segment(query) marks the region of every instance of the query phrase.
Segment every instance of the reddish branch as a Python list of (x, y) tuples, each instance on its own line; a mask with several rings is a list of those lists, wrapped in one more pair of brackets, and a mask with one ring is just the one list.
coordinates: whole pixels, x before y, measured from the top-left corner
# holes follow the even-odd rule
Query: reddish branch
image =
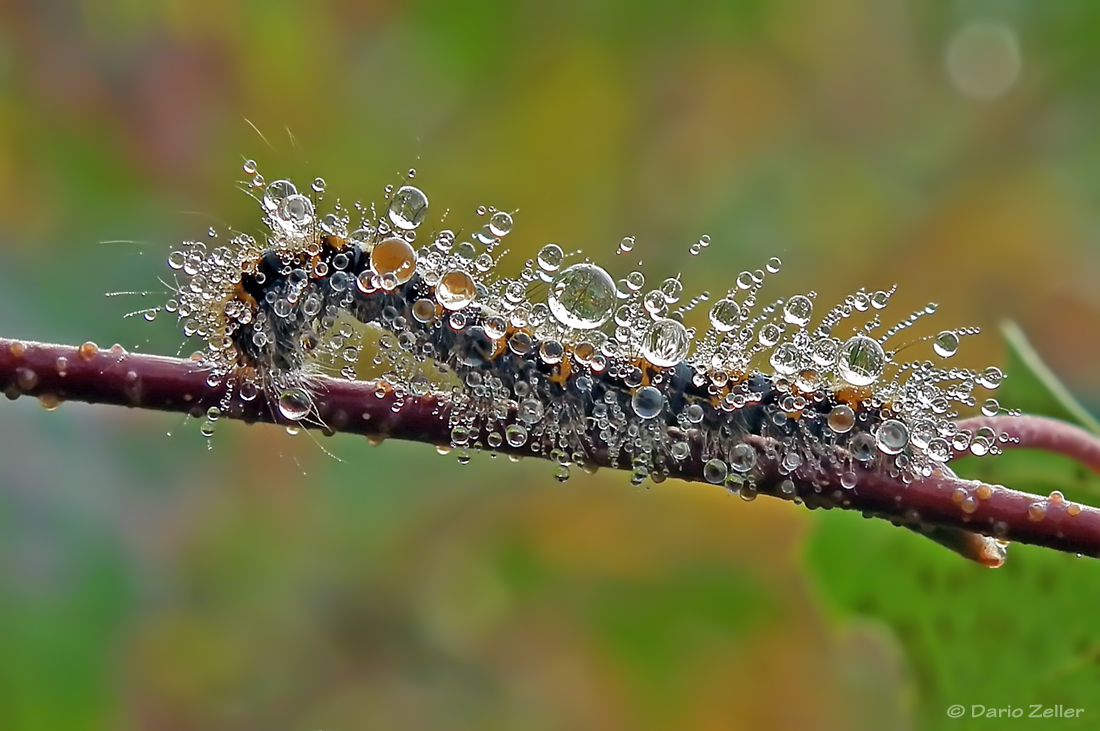
[[(1052, 498), (1036, 496), (995, 485), (960, 479), (946, 470), (906, 484), (877, 470), (859, 471), (853, 488), (842, 487), (840, 470), (821, 465), (804, 465), (790, 475), (781, 474), (776, 463), (767, 458), (768, 445), (760, 441), (756, 488), (761, 493), (804, 502), (810, 507), (850, 509), (908, 526), (985, 565), (996, 566), (1003, 562), (1004, 552), (996, 539), (1041, 545), (1063, 551), (1100, 557), (1100, 510)], [(47, 407), (69, 400), (203, 415), (225, 397), (226, 384), (208, 385), (207, 374), (192, 361), (126, 352), (119, 347), (101, 351), (90, 344), (76, 347), (0, 339), (0, 387), (8, 397), (37, 396)], [(301, 424), (326, 430), (417, 441), (438, 445), (450, 444), (446, 405), (434, 398), (406, 399), (403, 408), (393, 412), (393, 395), (375, 383), (320, 379), (316, 400), (319, 423)], [(987, 425), (1019, 438), (1019, 445), (1066, 453), (1100, 472), (1100, 441), (1083, 430), (1038, 416), (967, 420), (959, 425), (973, 429)], [(247, 403), (236, 397), (225, 416), (242, 420), (289, 424), (262, 396)], [(677, 478), (703, 481), (701, 460), (695, 457), (678, 466)], [(610, 467), (606, 455), (593, 455), (595, 463)], [(530, 456), (529, 450), (500, 449)]]
[(1058, 420), (1039, 416), (996, 416), (970, 418), (958, 422), (959, 428), (974, 431), (983, 427), (989, 427), (1000, 433), (1008, 434), (1014, 441), (999, 444), (1004, 448), (1029, 448), (1063, 454), (1090, 468), (1094, 472), (1100, 475), (1100, 438), (1081, 428)]

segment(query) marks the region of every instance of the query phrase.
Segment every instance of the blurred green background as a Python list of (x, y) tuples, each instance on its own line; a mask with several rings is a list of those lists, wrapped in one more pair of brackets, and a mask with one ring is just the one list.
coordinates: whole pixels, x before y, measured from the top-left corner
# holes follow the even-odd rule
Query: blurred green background
[[(1087, 0), (1047, 2), (833, 0), (829, 2), (249, 2), (105, 0), (33, 2), (0, 3), (0, 335), (177, 353), (183, 336), (164, 317), (151, 325), (124, 313), (162, 302), (158, 281), (172, 243), (218, 224), (258, 226), (255, 204), (233, 188), (245, 157), (255, 157), (266, 177), (324, 175), (332, 196), (370, 201), (411, 166), (438, 210), (467, 219), (479, 203), (520, 211), (508, 242), (515, 270), (546, 241), (584, 249), (621, 276), (640, 258), (650, 278), (682, 271), (689, 290), (723, 291), (738, 273), (778, 254), (785, 263), (769, 294), (815, 290), (829, 303), (857, 289), (898, 285), (898, 318), (931, 300), (941, 304), (935, 327), (981, 326), (958, 358), (968, 366), (1005, 362), (996, 324), (1013, 317), (1085, 405), (1100, 405), (1100, 134), (1100, 4)], [(1047, 728), (1100, 728), (1099, 564), (1017, 545), (1004, 569), (987, 571), (891, 525), (764, 500), (749, 505), (712, 487), (670, 482), (638, 490), (611, 471), (555, 483), (547, 463), (478, 457), (467, 467), (422, 446), (339, 437), (316, 442), (271, 428), (221, 424), (209, 451), (195, 424), (174, 416), (66, 404), (52, 414), (24, 400), (0, 404), (0, 729), (297, 729), (818, 729), (1007, 728), (1006, 720), (947, 719), (947, 705), (1085, 707), (1084, 718), (1031, 721)], [(1097, 487), (1062, 461), (1012, 454), (959, 468), (1021, 488), (1100, 503)], [(626, 234), (638, 237), (631, 261), (611, 253)], [(714, 242), (701, 258), (688, 256), (688, 245), (708, 233)], [(105, 291), (148, 289), (152, 295), (106, 298)]]

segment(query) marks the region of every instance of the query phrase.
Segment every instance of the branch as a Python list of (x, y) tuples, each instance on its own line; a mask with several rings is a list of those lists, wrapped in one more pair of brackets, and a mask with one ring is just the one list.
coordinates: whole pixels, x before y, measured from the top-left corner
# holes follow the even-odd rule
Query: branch
[(1072, 458), (1100, 475), (1100, 438), (1083, 428), (1047, 417), (1025, 415), (1013, 416), (974, 417), (957, 422), (958, 428), (974, 431), (983, 427), (990, 427), (999, 433), (1006, 433), (1013, 440), (1006, 443), (1000, 443), (1001, 448), (1029, 448), (1057, 453)]
[[(912, 528), (987, 566), (997, 566), (1005, 560), (1003, 548), (997, 539), (1038, 545), (1100, 558), (1100, 510), (1060, 500), (1057, 495), (1047, 498), (957, 477), (946, 469), (908, 484), (879, 470), (860, 470), (853, 488), (843, 488), (840, 469), (826, 460), (803, 465), (790, 474), (782, 474), (763, 439), (757, 438), (756, 492), (805, 503), (808, 507), (850, 509)], [(34, 395), (48, 408), (69, 400), (202, 415), (222, 402), (227, 386), (207, 384), (207, 373), (192, 361), (126, 352), (119, 345), (104, 351), (90, 343), (77, 347), (0, 339), (0, 387), (10, 399)], [(341, 432), (450, 445), (447, 402), (433, 397), (405, 399), (403, 407), (393, 412), (394, 396), (382, 384), (321, 378), (316, 385), (317, 422), (307, 423), (284, 419), (263, 396), (247, 402), (235, 397), (222, 417), (323, 429), (327, 433)], [(1021, 445), (1068, 453), (1096, 470), (1100, 465), (1100, 441), (1081, 430), (1038, 416), (960, 421), (965, 429), (989, 425), (1018, 437)], [(697, 454), (676, 466), (676, 478), (704, 482), (702, 463)], [(590, 455), (598, 466), (612, 466), (606, 455)], [(499, 451), (531, 456), (529, 451), (504, 446)]]

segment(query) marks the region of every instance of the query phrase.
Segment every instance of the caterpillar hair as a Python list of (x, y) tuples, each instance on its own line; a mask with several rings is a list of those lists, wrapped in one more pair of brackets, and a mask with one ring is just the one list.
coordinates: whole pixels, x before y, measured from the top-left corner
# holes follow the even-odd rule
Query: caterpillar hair
[[(944, 366), (973, 328), (947, 330), (927, 339), (936, 360), (906, 360), (897, 336), (936, 308), (933, 304), (885, 328), (880, 318), (895, 290), (857, 291), (815, 319), (819, 299), (814, 291), (768, 302), (758, 299), (763, 285), (781, 266), (777, 258), (756, 271), (743, 271), (710, 308), (706, 330), (697, 331), (683, 322), (688, 311), (710, 298), (706, 292), (685, 302), (680, 277), (667, 278), (651, 288), (638, 270), (617, 281), (600, 265), (548, 244), (513, 277), (497, 274), (501, 244), (514, 228), (511, 213), (481, 207), (481, 223), (467, 233), (428, 228), (429, 198), (409, 180), (385, 189), (384, 210), (358, 204), (318, 214), (326, 183), (316, 178), (305, 194), (287, 179), (266, 183), (251, 160), (243, 166), (262, 213), (263, 232), (235, 234), (225, 245), (189, 241), (170, 254), (169, 265), (177, 272), (176, 293), (163, 309), (179, 318), (186, 335), (205, 341), (199, 358), (211, 381), (230, 385), (220, 408), (262, 397), (286, 420), (317, 420), (314, 377), (334, 368), (351, 380), (368, 343), (362, 323), (382, 330), (374, 360), (398, 411), (407, 397), (436, 396), (449, 421), (451, 444), (463, 462), (472, 448), (527, 450), (555, 460), (559, 480), (596, 461), (628, 469), (635, 484), (676, 474), (685, 461), (698, 459), (706, 479), (752, 499), (761, 452), (785, 474), (814, 465), (843, 473), (844, 487), (855, 486), (858, 471), (875, 470), (906, 481), (931, 475), (956, 455), (996, 453), (1007, 436), (988, 426), (961, 430), (954, 422), (961, 408), (979, 408), (988, 416), (999, 412), (997, 401), (975, 395), (999, 387), (1003, 374), (993, 366), (980, 371)], [(691, 250), (697, 254), (711, 242), (704, 236)], [(629, 251), (634, 240), (626, 238), (618, 250)]]

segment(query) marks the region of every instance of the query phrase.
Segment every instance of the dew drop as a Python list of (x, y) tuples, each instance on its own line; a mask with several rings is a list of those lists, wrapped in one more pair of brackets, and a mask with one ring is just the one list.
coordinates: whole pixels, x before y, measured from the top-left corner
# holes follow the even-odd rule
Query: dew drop
[[(382, 279), (384, 284), (400, 285), (409, 281), (416, 272), (417, 254), (410, 244), (401, 238), (391, 238), (380, 242), (371, 250), (370, 262), (371, 270)], [(391, 278), (388, 282), (387, 277)]]
[(660, 390), (651, 386), (643, 386), (635, 391), (631, 400), (631, 405), (636, 415), (642, 419), (648, 420), (653, 418), (660, 414), (664, 406), (664, 397)]
[(730, 465), (734, 471), (741, 473), (746, 473), (751, 471), (757, 460), (757, 452), (751, 445), (744, 443), (739, 443), (732, 448), (730, 452)]
[(726, 463), (718, 459), (712, 459), (705, 462), (703, 470), (704, 478), (709, 482), (713, 484), (720, 484), (724, 482), (728, 473), (728, 468)]
[(871, 435), (865, 432), (857, 432), (849, 441), (848, 448), (851, 454), (857, 461), (864, 462), (870, 462), (875, 458), (876, 452), (876, 441)]
[(941, 331), (933, 340), (933, 348), (937, 355), (944, 358), (950, 357), (956, 354), (959, 344), (959, 337), (955, 331)]
[(288, 180), (276, 180), (268, 184), (262, 197), (262, 204), (265, 209), (274, 214), (278, 209), (281, 203), (288, 197), (297, 194), (297, 188)]
[(308, 415), (312, 407), (312, 402), (309, 395), (304, 389), (297, 387), (292, 387), (283, 391), (278, 401), (278, 410), (283, 417), (292, 421), (299, 421)]
[(505, 438), (508, 444), (515, 448), (521, 447), (526, 443), (528, 436), (527, 430), (523, 426), (516, 424), (512, 424), (505, 428)]
[(834, 432), (840, 434), (846, 433), (851, 430), (855, 422), (855, 415), (853, 410), (848, 405), (838, 405), (831, 410), (827, 418), (827, 422), (830, 429)]
[(837, 365), (839, 374), (845, 381), (854, 386), (866, 386), (875, 382), (883, 373), (886, 361), (885, 353), (877, 341), (862, 335), (856, 335), (847, 341), (841, 348)]
[(994, 390), (999, 387), (1003, 379), (1003, 375), (1000, 369), (994, 366), (990, 366), (983, 371), (977, 378), (978, 384), (989, 390)]
[(555, 273), (560, 267), (564, 258), (563, 252), (560, 246), (551, 243), (544, 246), (539, 252), (537, 256), (537, 263), (540, 269), (548, 273)]
[(794, 295), (784, 305), (783, 315), (786, 322), (800, 327), (805, 327), (809, 322), (811, 318), (813, 309), (813, 304), (811, 300), (804, 295)]
[(279, 220), (297, 229), (303, 229), (311, 224), (314, 219), (314, 209), (312, 201), (304, 195), (292, 194), (281, 200), (277, 209), (277, 215)]
[(425, 220), (428, 210), (428, 200), (425, 194), (418, 188), (408, 185), (401, 187), (395, 192), (387, 210), (387, 215), (392, 224), (396, 227), (403, 230), (411, 230), (417, 228)]
[(655, 321), (646, 330), (641, 345), (642, 354), (652, 364), (661, 368), (670, 367), (679, 363), (686, 357), (691, 344), (691, 339), (684, 325), (674, 320), (661, 318)]
[(564, 326), (575, 329), (592, 329), (600, 326), (610, 318), (616, 303), (616, 293), (614, 281), (604, 269), (589, 263), (577, 263), (561, 271), (553, 281), (548, 296), (549, 309), (555, 318)]
[(908, 443), (909, 439), (908, 428), (900, 421), (891, 419), (883, 422), (879, 427), (876, 437), (877, 445), (882, 452), (892, 455), (900, 453)]
[(724, 333), (729, 332), (735, 328), (740, 321), (741, 313), (741, 309), (737, 302), (727, 297), (716, 302), (712, 307), (710, 311), (709, 318), (712, 326), (716, 331)]
[(490, 217), (488, 225), (490, 232), (493, 236), (500, 237), (506, 236), (513, 229), (513, 221), (512, 217), (509, 213), (502, 211), (498, 211)]
[(441, 277), (436, 289), (436, 298), (445, 309), (452, 311), (460, 310), (471, 304), (476, 299), (476, 284), (473, 278), (465, 271), (457, 269), (448, 272)]

